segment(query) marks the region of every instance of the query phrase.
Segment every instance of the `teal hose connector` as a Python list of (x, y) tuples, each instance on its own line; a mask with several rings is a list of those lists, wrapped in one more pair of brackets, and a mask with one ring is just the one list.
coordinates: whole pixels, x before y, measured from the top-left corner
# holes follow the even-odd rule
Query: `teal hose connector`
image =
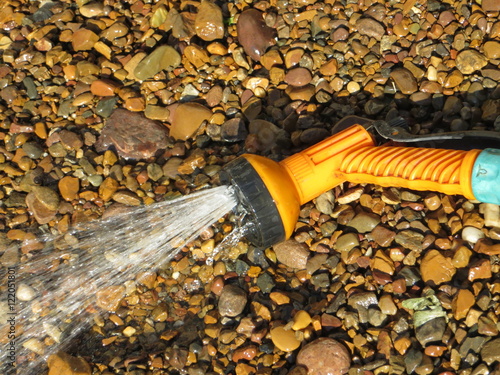
[(473, 194), (478, 201), (496, 204), (500, 205), (500, 150), (498, 149), (489, 148), (482, 151), (478, 156), (473, 166), (471, 180)]

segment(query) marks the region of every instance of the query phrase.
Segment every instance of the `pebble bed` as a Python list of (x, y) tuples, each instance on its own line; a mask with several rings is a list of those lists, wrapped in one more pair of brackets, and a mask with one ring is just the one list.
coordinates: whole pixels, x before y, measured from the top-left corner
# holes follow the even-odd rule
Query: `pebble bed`
[[(469, 130), (500, 131), (500, 2), (496, 0), (367, 0), (155, 1), (51, 1), (3, 0), (0, 7), (0, 291), (6, 296), (7, 268), (28, 263), (40, 248), (35, 230), (64, 234), (70, 226), (111, 214), (122, 207), (147, 204), (219, 184), (218, 175), (221, 167), (245, 151), (279, 160), (329, 136), (336, 121), (350, 115), (389, 120), (402, 116), (414, 134)], [(234, 228), (231, 216), (224, 219), (186, 247), (165, 269), (144, 271), (124, 286), (126, 293), (98, 292), (93, 326), (65, 350), (48, 359), (49, 375), (256, 374), (302, 375), (345, 374), (500, 374), (500, 259), (500, 206), (432, 192), (343, 184), (302, 207), (293, 238), (262, 251), (243, 241), (225, 251), (213, 265), (206, 265), (207, 254)], [(23, 301), (35, 300), (37, 291), (20, 284), (16, 297)], [(45, 341), (30, 343), (34, 358), (44, 347), (54, 345), (49, 336)], [(0, 343), (5, 346), (8, 327), (2, 320)]]

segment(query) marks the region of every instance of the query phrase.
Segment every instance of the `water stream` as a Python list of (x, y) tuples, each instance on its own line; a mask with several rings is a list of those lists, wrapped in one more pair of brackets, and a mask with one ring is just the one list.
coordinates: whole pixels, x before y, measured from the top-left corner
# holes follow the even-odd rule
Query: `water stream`
[[(24, 297), (34, 296), (30, 301), (16, 300), (14, 305), (5, 300), (0, 302), (0, 330), (15, 335), (13, 341), (18, 371), (12, 367), (10, 342), (0, 346), (0, 374), (38, 374), (45, 368), (44, 361), (52, 354), (67, 347), (78, 334), (89, 328), (96, 310), (108, 308), (126, 295), (125, 282), (134, 280), (138, 273), (146, 270), (153, 271), (163, 266), (187, 244), (198, 236), (201, 232), (233, 209), (237, 204), (237, 200), (231, 188), (223, 186), (197, 192), (177, 199), (134, 208), (106, 219), (83, 224), (60, 236), (50, 236), (44, 239), (45, 247), (28, 262), (3, 271), (3, 278), (8, 279), (8, 274), (14, 274), (12, 282), (19, 292), (20, 286), (24, 291)], [(242, 237), (241, 228), (230, 237), (233, 241)], [(16, 321), (12, 329), (8, 319)]]

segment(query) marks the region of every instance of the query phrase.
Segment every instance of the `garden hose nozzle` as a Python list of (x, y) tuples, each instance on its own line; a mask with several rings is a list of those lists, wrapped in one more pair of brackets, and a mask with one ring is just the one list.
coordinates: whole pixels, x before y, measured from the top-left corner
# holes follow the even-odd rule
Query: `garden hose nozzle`
[(463, 151), (459, 150), (381, 146), (376, 146), (372, 136), (363, 126), (355, 125), (332, 136), (305, 150), (278, 162), (257, 155), (245, 154), (230, 162), (221, 172), (221, 181), (234, 187), (251, 224), (247, 238), (256, 246), (267, 247), (290, 237), (297, 222), (301, 205), (344, 182), (369, 183), (385, 187), (399, 187), (422, 191), (429, 190), (451, 195), (456, 194), (487, 203), (500, 204), (500, 150), (492, 149)]

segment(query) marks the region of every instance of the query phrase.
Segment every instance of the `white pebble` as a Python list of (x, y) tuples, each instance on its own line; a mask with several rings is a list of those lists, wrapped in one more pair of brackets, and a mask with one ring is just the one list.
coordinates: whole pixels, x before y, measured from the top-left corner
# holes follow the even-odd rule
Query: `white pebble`
[(500, 206), (495, 204), (485, 203), (487, 204), (481, 204), (480, 207), (480, 212), (485, 215), (484, 216), (485, 222), (485, 226), (490, 227), (500, 227)]
[(19, 300), (24, 301), (30, 301), (35, 298), (36, 294), (35, 290), (31, 287), (23, 283), (20, 283), (18, 287), (16, 294), (16, 296)]
[(474, 227), (464, 227), (462, 231), (462, 239), (469, 242), (474, 244), (475, 243), (480, 239), (485, 237), (484, 233), (479, 229)]
[(30, 338), (25, 342), (21, 345), (25, 348), (40, 355), (44, 355), (45, 347), (42, 342), (34, 338)]

